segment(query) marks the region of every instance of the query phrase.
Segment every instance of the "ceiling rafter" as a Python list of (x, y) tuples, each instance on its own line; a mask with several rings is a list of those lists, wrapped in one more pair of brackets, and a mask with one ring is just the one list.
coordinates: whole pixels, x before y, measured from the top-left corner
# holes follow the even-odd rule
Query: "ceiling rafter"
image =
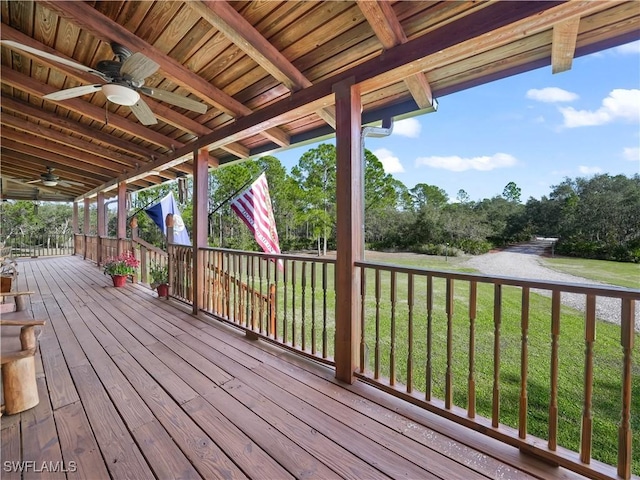
[[(109, 42), (115, 40), (135, 51), (139, 51), (152, 60), (159, 64), (164, 76), (224, 112), (234, 117), (245, 116), (251, 113), (250, 109), (191, 71), (175, 60), (135, 35), (125, 28), (99, 12), (84, 2), (62, 2), (47, 0), (41, 2), (53, 11), (58, 13), (80, 27), (92, 32), (105, 41)], [(263, 134), (280, 146), (289, 146), (288, 135), (277, 128), (273, 133), (270, 129)]]
[[(357, 4), (380, 42), (386, 51), (398, 45), (406, 43), (408, 39), (391, 5), (387, 2), (383, 0), (357, 0)], [(433, 96), (430, 85), (424, 73), (420, 72), (407, 77), (404, 81), (416, 103), (420, 109), (425, 109), (433, 106)]]
[[(221, 32), (232, 42), (275, 78), (283, 84), (291, 91), (296, 91), (311, 86), (312, 82), (300, 71), (255, 28), (226, 1), (218, 0), (189, 1), (188, 6), (201, 15), (204, 19)], [(332, 106), (315, 112), (335, 130), (335, 110)]]

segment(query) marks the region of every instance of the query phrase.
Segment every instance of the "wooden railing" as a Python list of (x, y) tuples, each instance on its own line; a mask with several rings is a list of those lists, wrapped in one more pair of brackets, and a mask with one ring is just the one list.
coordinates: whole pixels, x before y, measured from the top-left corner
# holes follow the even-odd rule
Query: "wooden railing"
[[(632, 455), (631, 406), (638, 407), (639, 398), (632, 399), (632, 370), (638, 371), (638, 363), (631, 362), (635, 336), (634, 325), (640, 325), (635, 312), (635, 301), (640, 299), (639, 290), (564, 284), (416, 269), (369, 263), (358, 263), (361, 274), (361, 326), (359, 378), (383, 390), (468, 427), (552, 462), (593, 478), (629, 478)], [(598, 361), (607, 361), (598, 356), (601, 349), (596, 339), (596, 299), (617, 299), (620, 316), (620, 353), (616, 361), (620, 378), (602, 378), (595, 374)], [(595, 428), (600, 415), (608, 417), (612, 411), (594, 411), (595, 390), (603, 402), (621, 412), (617, 438), (603, 439), (606, 433)], [(618, 458), (616, 468), (592, 459), (593, 439), (617, 443)], [(577, 442), (579, 453), (563, 447), (561, 443), (571, 443), (562, 428), (568, 421), (580, 425)], [(581, 295), (584, 314), (562, 307), (563, 295)], [(581, 321), (583, 338), (566, 338), (561, 335), (561, 326)], [(561, 378), (584, 378), (582, 393), (566, 392)], [(547, 418), (546, 429), (537, 429), (534, 436), (529, 432), (532, 416)], [(567, 345), (578, 342), (584, 347), (576, 354), (567, 355)], [(546, 331), (546, 336), (532, 335), (533, 329)]]
[(9, 255), (14, 258), (23, 257), (56, 256), (73, 254), (73, 236), (71, 233), (65, 234), (28, 235), (10, 235), (5, 241), (5, 247), (9, 247), (11, 251)]
[(170, 296), (174, 297), (188, 303), (193, 303), (193, 247), (178, 245), (169, 245), (169, 272)]
[(205, 276), (207, 288), (205, 292), (205, 311), (265, 339), (325, 363), (332, 364), (335, 322), (334, 260), (299, 256), (273, 256), (255, 252), (245, 252), (222, 249), (204, 249)]
[(139, 279), (142, 283), (151, 284), (150, 268), (153, 263), (162, 266), (168, 265), (168, 254), (163, 250), (139, 238), (136, 238), (132, 240), (135, 256), (140, 260), (139, 275)]

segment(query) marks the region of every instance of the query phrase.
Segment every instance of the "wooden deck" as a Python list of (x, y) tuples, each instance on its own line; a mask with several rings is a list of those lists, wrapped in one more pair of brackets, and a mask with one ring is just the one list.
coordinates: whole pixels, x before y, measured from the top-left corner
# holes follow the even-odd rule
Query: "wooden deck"
[(19, 288), (37, 291), (30, 301), (34, 316), (48, 320), (40, 342), (40, 404), (32, 410), (2, 418), (2, 478), (111, 478), (115, 479), (232, 478), (280, 479), (291, 478), (405, 478), (409, 479), (544, 478), (580, 478), (574, 474), (541, 463), (491, 439), (467, 430), (363, 384), (343, 385), (336, 382), (330, 369), (257, 341), (252, 341), (230, 327), (191, 316), (182, 304), (160, 299), (145, 287), (129, 283), (123, 288), (112, 288), (110, 279), (93, 265), (76, 256), (20, 261)]

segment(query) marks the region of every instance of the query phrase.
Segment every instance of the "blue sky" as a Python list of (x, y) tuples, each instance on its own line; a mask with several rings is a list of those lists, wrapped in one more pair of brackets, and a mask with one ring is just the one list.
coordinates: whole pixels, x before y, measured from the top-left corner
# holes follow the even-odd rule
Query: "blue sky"
[[(419, 182), (435, 185), (445, 190), (454, 202), (459, 189), (464, 189), (474, 201), (502, 194), (505, 184), (514, 181), (522, 190), (522, 201), (550, 194), (552, 186), (561, 183), (565, 178), (590, 177), (598, 173), (633, 175), (640, 172), (640, 41), (573, 60), (572, 70), (553, 75), (550, 66), (440, 98), (438, 112), (396, 122), (393, 135), (385, 138), (367, 138), (366, 145), (383, 163), (386, 170), (410, 188)], [(311, 145), (273, 153), (289, 171), (303, 153), (317, 145)]]

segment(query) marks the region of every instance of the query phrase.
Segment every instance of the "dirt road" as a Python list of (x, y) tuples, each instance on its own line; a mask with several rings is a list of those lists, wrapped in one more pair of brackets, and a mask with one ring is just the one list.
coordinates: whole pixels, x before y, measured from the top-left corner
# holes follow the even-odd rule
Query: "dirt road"
[[(540, 239), (532, 242), (520, 244), (500, 251), (473, 257), (462, 265), (476, 269), (484, 274), (570, 283), (597, 285), (606, 285), (591, 280), (555, 271), (541, 264), (541, 256), (550, 245), (550, 240)], [(620, 324), (620, 318), (621, 304), (620, 300), (598, 296), (596, 304), (596, 314), (598, 318), (613, 323)], [(561, 298), (563, 304), (585, 312), (585, 295), (567, 293), (563, 293)], [(640, 308), (636, 307), (635, 330), (640, 332)], [(539, 293), (550, 296), (550, 291), (537, 291)]]

